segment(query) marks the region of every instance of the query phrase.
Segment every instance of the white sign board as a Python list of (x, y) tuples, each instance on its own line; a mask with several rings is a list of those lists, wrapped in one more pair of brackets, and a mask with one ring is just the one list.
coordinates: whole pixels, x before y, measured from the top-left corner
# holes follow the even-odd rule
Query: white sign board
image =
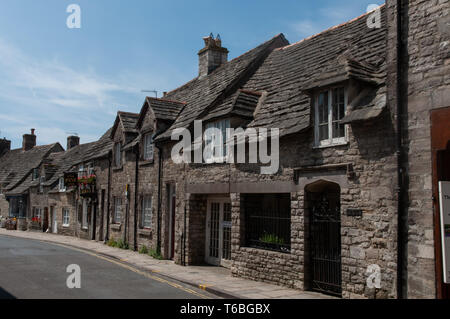
[(444, 283), (450, 284), (450, 182), (439, 182), (440, 213), (441, 229), (442, 243), (443, 263)]

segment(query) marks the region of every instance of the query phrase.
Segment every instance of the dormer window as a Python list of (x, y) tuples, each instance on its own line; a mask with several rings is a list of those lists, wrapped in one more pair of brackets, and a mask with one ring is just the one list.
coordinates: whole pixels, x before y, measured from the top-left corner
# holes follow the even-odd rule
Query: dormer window
[(319, 147), (324, 146), (341, 145), (347, 143), (347, 133), (346, 126), (341, 121), (345, 115), (347, 107), (347, 94), (344, 87), (337, 87), (331, 89), (320, 91), (315, 98), (315, 145)]
[(32, 180), (37, 180), (39, 177), (39, 170), (36, 168), (33, 169)]
[(153, 134), (149, 133), (144, 136), (144, 140), (143, 159), (147, 161), (152, 161), (154, 158), (154, 147), (153, 142), (152, 135)]
[(60, 177), (59, 180), (59, 191), (61, 192), (65, 192), (66, 190), (66, 189), (64, 181), (64, 177)]
[(229, 133), (227, 129), (231, 128), (229, 119), (226, 119), (206, 124), (205, 129), (204, 137), (205, 143), (205, 147), (204, 158), (207, 163), (223, 163), (228, 156), (228, 150), (226, 146), (226, 143), (229, 138)]
[(119, 142), (114, 144), (114, 163), (116, 167), (121, 167), (122, 162), (121, 157), (121, 143)]

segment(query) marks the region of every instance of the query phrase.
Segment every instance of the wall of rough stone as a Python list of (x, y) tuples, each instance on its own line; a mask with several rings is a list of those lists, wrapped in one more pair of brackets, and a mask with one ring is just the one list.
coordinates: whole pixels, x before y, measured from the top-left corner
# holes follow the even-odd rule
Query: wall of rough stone
[[(168, 157), (170, 153), (170, 144), (164, 148), (163, 191), (162, 211), (163, 215), (163, 231), (168, 216), (166, 207), (165, 186), (169, 181), (177, 185), (176, 262), (181, 262), (182, 245), (178, 245), (183, 232), (184, 200), (187, 194), (183, 194), (185, 184), (212, 185), (216, 183), (233, 184), (283, 182), (285, 186), (291, 182), (291, 232), (292, 250), (290, 254), (272, 252), (246, 247), (242, 240), (245, 232), (244, 222), (239, 193), (231, 193), (233, 214), (232, 243), (232, 271), (235, 275), (301, 289), (305, 288), (306, 265), (305, 234), (307, 223), (305, 216), (305, 190), (294, 183), (294, 168), (352, 163), (355, 177), (349, 179), (344, 171), (345, 185), (341, 185), (342, 225), (342, 263), (343, 297), (348, 298), (362, 297), (373, 298), (373, 292), (366, 288), (366, 271), (368, 266), (375, 263), (382, 267), (382, 288), (377, 297), (395, 298), (396, 256), (396, 209), (397, 205), (395, 193), (396, 163), (394, 134), (391, 114), (387, 111), (380, 119), (359, 125), (352, 125), (349, 129), (349, 145), (317, 149), (313, 147), (313, 134), (312, 129), (300, 135), (282, 138), (280, 149), (280, 172), (274, 175), (261, 175), (258, 165), (233, 165), (217, 164), (209, 165), (189, 164), (174, 164)], [(187, 209), (188, 236), (186, 246), (188, 264), (196, 264), (204, 262), (205, 219), (207, 194), (201, 195), (190, 194)], [(363, 217), (349, 217), (345, 215), (346, 208), (358, 208), (363, 210)], [(323, 172), (318, 169), (315, 178), (323, 177)], [(272, 193), (279, 193), (277, 186), (272, 186)], [(304, 178), (312, 178), (309, 174)]]
[[(402, 119), (403, 130), (404, 166), (407, 177), (406, 184), (405, 211), (408, 227), (406, 273), (407, 284), (406, 291), (406, 298), (432, 298), (436, 296), (433, 206), (432, 197), (432, 173), (430, 115), (430, 110), (450, 106), (450, 32), (448, 26), (450, 19), (450, 5), (448, 1), (442, 0), (415, 0), (413, 1), (404, 1), (403, 16), (403, 40), (404, 50), (402, 54), (403, 62), (402, 85), (405, 93), (403, 102), (405, 115)], [(388, 59), (392, 104), (397, 103), (395, 91), (396, 53), (395, 49), (397, 44), (396, 7), (396, 1), (388, 0), (389, 46)]]

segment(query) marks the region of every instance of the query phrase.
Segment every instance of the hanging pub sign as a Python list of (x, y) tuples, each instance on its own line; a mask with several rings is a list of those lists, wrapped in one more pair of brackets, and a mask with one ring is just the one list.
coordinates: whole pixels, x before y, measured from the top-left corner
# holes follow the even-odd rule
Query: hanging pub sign
[(74, 172), (67, 172), (69, 173), (64, 173), (64, 186), (67, 187), (73, 187), (78, 185), (78, 173)]
[(96, 192), (96, 176), (94, 175), (90, 175), (88, 176), (78, 177), (78, 182), (80, 195), (84, 197), (93, 196), (95, 196)]
[(439, 182), (440, 213), (441, 229), (442, 243), (443, 263), (444, 283), (450, 284), (450, 182)]

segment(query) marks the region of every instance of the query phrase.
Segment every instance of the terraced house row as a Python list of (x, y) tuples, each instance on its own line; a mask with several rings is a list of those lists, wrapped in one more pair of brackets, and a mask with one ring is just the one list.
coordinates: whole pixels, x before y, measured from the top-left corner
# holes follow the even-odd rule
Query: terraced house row
[[(209, 264), (229, 268), (234, 275), (304, 290), (312, 290), (347, 298), (447, 298), (449, 290), (443, 279), (442, 254), (437, 181), (449, 180), (450, 102), (449, 95), (450, 51), (448, 1), (388, 1), (380, 10), (380, 27), (373, 27), (367, 20), (373, 18), (373, 12), (293, 44), (280, 34), (232, 60), (219, 37), (204, 37), (204, 47), (198, 52), (199, 72), (196, 78), (159, 98), (146, 98), (138, 113), (118, 112), (112, 127), (95, 143), (82, 144), (75, 135), (68, 138), (66, 150), (59, 144), (37, 146), (34, 132), (24, 135), (22, 149), (10, 150), (10, 141), (0, 140), (1, 216), (18, 217), (18, 229), (37, 230), (101, 241), (122, 239), (136, 250), (143, 245), (160, 251), (163, 257), (183, 265)], [(223, 132), (228, 128), (276, 128), (280, 130), (278, 171), (274, 174), (261, 174), (262, 163), (213, 163), (217, 154), (209, 153), (203, 163), (175, 163), (170, 153), (177, 142), (171, 138), (176, 129), (185, 128), (194, 136), (194, 121), (201, 121), (204, 129), (213, 127)], [(368, 270), (378, 268), (381, 274), (381, 289), (374, 290), (367, 284)], [(215, 142), (214, 136), (207, 136), (205, 144)], [(231, 156), (233, 150), (224, 148), (225, 157)]]

